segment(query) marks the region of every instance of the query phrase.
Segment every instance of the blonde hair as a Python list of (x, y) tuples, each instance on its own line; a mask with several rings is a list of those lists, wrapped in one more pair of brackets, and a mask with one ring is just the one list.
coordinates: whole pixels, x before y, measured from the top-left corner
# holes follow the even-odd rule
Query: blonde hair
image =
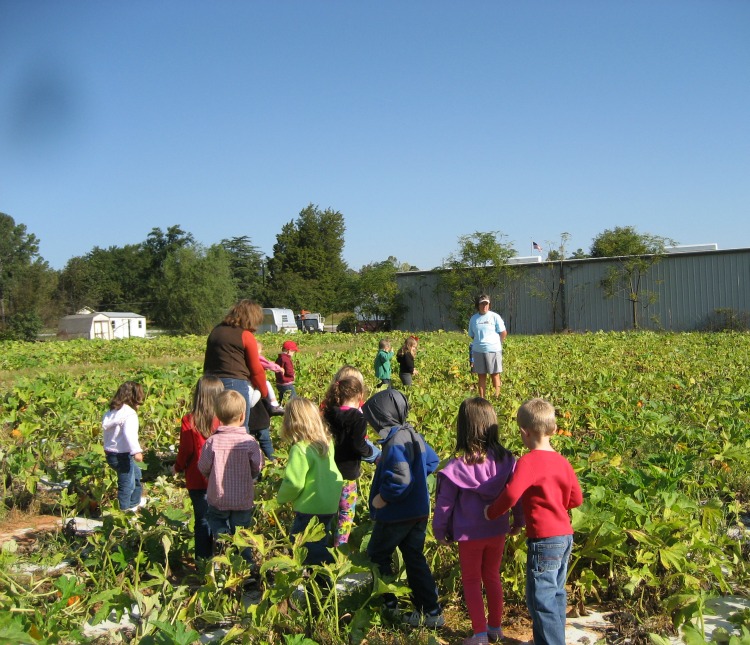
[(291, 444), (303, 441), (307, 442), (322, 456), (327, 456), (332, 438), (321, 417), (319, 410), (312, 401), (299, 397), (293, 397), (285, 406), (280, 435), (283, 440)]
[(216, 415), (216, 400), (219, 394), (224, 390), (224, 386), (221, 380), (217, 377), (210, 375), (204, 375), (198, 381), (194, 390), (192, 405), (193, 426), (204, 438), (208, 438), (211, 434), (213, 429), (213, 422)]
[(264, 315), (261, 306), (249, 299), (243, 299), (236, 303), (228, 312), (223, 321), (227, 325), (244, 329), (254, 333), (262, 323)]
[(540, 437), (553, 435), (557, 427), (554, 406), (546, 400), (539, 398), (534, 398), (523, 403), (517, 413), (516, 419), (519, 426), (524, 430)]
[(364, 389), (364, 378), (360, 370), (353, 366), (349, 365), (344, 365), (337, 371), (332, 380), (331, 384), (346, 378), (353, 378), (361, 382)]
[(379, 343), (379, 349), (382, 350), (386, 351), (391, 349), (391, 341), (387, 339), (381, 339)]
[(413, 356), (416, 356), (418, 341), (414, 336), (408, 336), (404, 341), (403, 345), (398, 351), (397, 355), (402, 356), (409, 353)]
[(240, 393), (233, 390), (224, 390), (217, 396), (215, 409), (216, 415), (221, 423), (225, 425), (238, 420), (244, 416), (246, 412), (246, 403), (245, 399)]

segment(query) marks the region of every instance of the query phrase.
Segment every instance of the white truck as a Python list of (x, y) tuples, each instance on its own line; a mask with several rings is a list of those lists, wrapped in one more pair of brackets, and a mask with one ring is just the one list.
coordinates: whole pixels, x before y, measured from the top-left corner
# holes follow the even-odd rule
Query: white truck
[(324, 327), (325, 319), (320, 313), (312, 313), (305, 311), (295, 317), (297, 328), (304, 333), (312, 333), (323, 332), (325, 331)]

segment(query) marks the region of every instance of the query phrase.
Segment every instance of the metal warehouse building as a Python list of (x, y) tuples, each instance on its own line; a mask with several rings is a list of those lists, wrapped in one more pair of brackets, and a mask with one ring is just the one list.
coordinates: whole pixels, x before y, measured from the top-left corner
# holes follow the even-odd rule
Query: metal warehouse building
[[(510, 332), (518, 334), (540, 334), (563, 330), (580, 331), (617, 331), (633, 329), (632, 303), (626, 290), (608, 298), (601, 284), (610, 268), (619, 266), (628, 258), (601, 258), (538, 263), (514, 266), (515, 277), (495, 293), (489, 294), (493, 298), (492, 309), (502, 316)], [(718, 251), (684, 252), (664, 255), (642, 275), (638, 293), (652, 292), (656, 297), (649, 303), (646, 298), (637, 304), (640, 329), (690, 331), (705, 329), (718, 310), (729, 310), (746, 317), (750, 312), (750, 248)], [(446, 293), (440, 287), (441, 271), (397, 273), (397, 281), (407, 307), (406, 315), (398, 328), (404, 330), (456, 330)]]

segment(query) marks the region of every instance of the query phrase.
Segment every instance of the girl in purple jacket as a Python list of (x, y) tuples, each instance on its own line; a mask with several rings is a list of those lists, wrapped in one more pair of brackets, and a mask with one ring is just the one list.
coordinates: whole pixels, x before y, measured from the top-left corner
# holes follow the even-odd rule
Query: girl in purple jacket
[[(463, 641), (465, 645), (483, 644), (498, 641), (502, 636), (503, 592), (500, 573), (506, 533), (517, 534), (525, 523), (520, 503), (512, 509), (513, 523), (511, 528), (508, 513), (495, 520), (486, 520), (483, 508), (500, 494), (511, 477), (517, 460), (499, 441), (497, 416), (491, 404), (485, 399), (478, 397), (464, 400), (460, 406), (457, 419), (456, 455), (437, 475), (437, 496), (433, 521), (434, 536), (443, 544), (453, 541), (458, 542), (461, 572), (465, 601), (472, 624), (473, 635)], [(483, 584), (487, 600), (487, 616), (482, 593)]]

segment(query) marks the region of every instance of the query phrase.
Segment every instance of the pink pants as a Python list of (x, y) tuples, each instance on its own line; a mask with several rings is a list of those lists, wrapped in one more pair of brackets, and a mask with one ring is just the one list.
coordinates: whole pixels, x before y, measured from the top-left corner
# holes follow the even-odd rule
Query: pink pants
[[(474, 633), (487, 632), (487, 626), (500, 627), (503, 613), (503, 591), (500, 573), (506, 535), (494, 536), (496, 537), (458, 542), (460, 563), (465, 601)], [(487, 617), (485, 617), (485, 609), (481, 586), (484, 585), (487, 601)]]

